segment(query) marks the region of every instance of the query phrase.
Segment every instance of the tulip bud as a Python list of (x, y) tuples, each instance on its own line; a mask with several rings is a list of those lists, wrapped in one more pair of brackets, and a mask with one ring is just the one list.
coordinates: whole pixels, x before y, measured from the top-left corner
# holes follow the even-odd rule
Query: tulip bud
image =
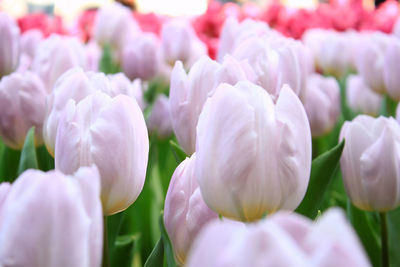
[(70, 100), (64, 110), (58, 127), (55, 148), (55, 167), (64, 173), (69, 174), (74, 172), (81, 166), (88, 166), (94, 164), (98, 166), (101, 178), (101, 197), (104, 215), (110, 215), (124, 210), (135, 201), (143, 188), (146, 172), (149, 149), (149, 141), (146, 127), (142, 112), (136, 101), (132, 98), (124, 95), (118, 95), (114, 99), (100, 91), (88, 96), (76, 104), (74, 100)]
[(268, 24), (250, 19), (246, 19), (240, 23), (239, 23), (236, 18), (227, 18), (221, 31), (217, 59), (221, 63), (225, 55), (232, 54), (238, 45), (250, 38), (255, 37), (259, 37), (271, 35), (276, 34), (269, 28)]
[(159, 43), (160, 42), (154, 34), (150, 33), (145, 33), (127, 42), (126, 42), (123, 49), (122, 62), (122, 68), (124, 73), (132, 80), (138, 78), (145, 80), (149, 80), (155, 77), (158, 73), (160, 68), (161, 60), (161, 47)]
[(173, 246), (174, 250), (175, 258), (178, 264), (183, 265), (192, 243), (195, 239), (197, 235), (206, 224), (212, 220), (218, 218), (218, 214), (209, 209), (202, 198), (195, 174), (195, 153), (191, 157), (186, 159), (177, 167), (171, 179), (165, 201), (164, 214), (164, 224)]
[(17, 25), (14, 20), (5, 13), (0, 11), (0, 34), (1, 38), (0, 47), (0, 77), (8, 74), (12, 72), (16, 69), (18, 63), (19, 53), (19, 37), (20, 31)]
[(329, 77), (325, 78), (324, 76), (318, 74), (314, 74), (308, 77), (306, 90), (302, 94), (302, 100), (307, 114), (311, 129), (312, 135), (314, 137), (318, 137), (328, 133), (333, 129), (340, 113), (340, 89), (336, 79)]
[(47, 148), (50, 154), (54, 155), (54, 149), (57, 130), (61, 113), (67, 104), (68, 100), (72, 99), (77, 102), (81, 101), (85, 97), (97, 91), (101, 91), (113, 97), (119, 94), (125, 94), (132, 97), (137, 97), (139, 104), (143, 105), (143, 98), (140, 81), (139, 80), (132, 83), (122, 74), (118, 74), (105, 76), (103, 73), (85, 72), (80, 68), (77, 67), (65, 72), (57, 81), (52, 92), (47, 99), (46, 104), (46, 114), (43, 129), (43, 137)]
[(362, 41), (359, 42), (359, 47), (356, 60), (357, 68), (358, 72), (363, 78), (371, 89), (380, 94), (385, 93), (385, 88), (383, 75), (384, 59), (385, 52), (388, 42), (388, 36), (382, 33), (375, 32), (377, 33), (370, 34), (363, 37)]
[(7, 146), (8, 146), (14, 149), (22, 149), (26, 135), (31, 127), (35, 127), (35, 145), (41, 145), (43, 141), (42, 134), (42, 128), (45, 116), (45, 105), (47, 92), (43, 83), (37, 75), (31, 72), (20, 73), (16, 72), (2, 78), (0, 82), (0, 135)]
[(173, 128), (178, 141), (187, 155), (191, 155), (195, 151), (196, 137), (196, 127), (199, 115), (206, 100), (209, 93), (213, 90), (214, 82), (214, 75), (219, 65), (207, 57), (203, 57), (192, 67), (188, 75), (186, 73), (181, 62), (180, 61), (176, 62), (171, 76), (170, 97), (170, 104), (172, 123)]
[(21, 54), (25, 54), (25, 55), (29, 56), (30, 59), (33, 59), (35, 56), (36, 50), (39, 44), (43, 39), (43, 35), (41, 31), (36, 29), (34, 29), (23, 33), (21, 36), (20, 41), (20, 46)]
[(85, 49), (86, 54), (87, 70), (91, 71), (95, 71), (95, 72), (99, 71), (99, 67), (102, 54), (101, 48), (99, 46), (96, 42), (92, 41), (90, 41), (90, 42), (86, 44)]
[(346, 143), (340, 160), (346, 191), (354, 205), (363, 210), (384, 212), (395, 208), (400, 205), (400, 175), (398, 171), (398, 163), (400, 159), (399, 147), (400, 143), (400, 126), (397, 121), (392, 118), (379, 117), (375, 119), (365, 115), (359, 115), (351, 122), (345, 122), (340, 133), (340, 140), (345, 139)]
[(132, 37), (136, 35), (141, 31), (137, 23), (134, 18), (132, 13), (129, 9), (118, 3), (114, 3), (100, 8), (96, 16), (93, 28), (93, 34), (96, 41), (102, 46), (107, 45), (105, 44), (111, 45), (112, 48), (117, 49), (122, 49), (123, 45), (125, 41)]
[(360, 75), (348, 75), (346, 82), (346, 98), (348, 106), (355, 111), (374, 116), (378, 115), (381, 105), (382, 101), (382, 97), (378, 94), (370, 89), (363, 79)]
[(76, 38), (70, 37), (62, 37), (57, 35), (53, 35), (40, 43), (36, 51), (35, 57), (32, 63), (32, 70), (39, 75), (44, 82), (48, 92), (51, 92), (56, 81), (64, 72), (71, 68), (76, 66), (85, 67), (86, 65), (85, 53), (82, 45)]
[(273, 40), (265, 38), (251, 38), (242, 43), (234, 52), (233, 56), (240, 61), (247, 60), (249, 64), (252, 68), (256, 76), (255, 83), (265, 89), (269, 93), (274, 96), (274, 98), (278, 96), (280, 90), (284, 84), (288, 84), (298, 96), (305, 82), (306, 76), (304, 76), (306, 72), (302, 69), (307, 63), (302, 61), (306, 58), (300, 56), (298, 45), (301, 45), (295, 41), (280, 37)]
[(181, 61), (185, 66), (190, 68), (200, 57), (207, 54), (207, 49), (204, 43), (201, 42), (196, 35), (189, 21), (181, 19), (173, 19), (163, 24), (161, 31), (161, 40), (163, 55), (165, 59), (170, 65), (174, 65), (177, 60)]
[(390, 97), (397, 101), (400, 101), (400, 76), (398, 75), (400, 70), (400, 40), (396, 38), (392, 37), (387, 47), (384, 57), (383, 74), (384, 82), (386, 90)]
[(45, 267), (58, 266), (62, 267), (73, 266), (81, 267), (100, 266), (102, 255), (102, 240), (103, 226), (101, 204), (99, 197), (100, 190), (98, 173), (96, 167), (79, 169), (73, 176), (67, 176), (57, 171), (52, 171), (45, 173), (35, 170), (25, 171), (12, 185), (5, 200), (0, 206), (0, 266), (20, 266)]
[(279, 212), (255, 224), (244, 225), (227, 221), (215, 221), (209, 224), (200, 232), (190, 250), (187, 267), (208, 266), (261, 266), (265, 267), (282, 266), (351, 266), (364, 267), (370, 265), (356, 234), (347, 221), (342, 211), (338, 209), (331, 209), (326, 212), (314, 223), (310, 220), (295, 213)]
[(170, 109), (169, 100), (167, 96), (161, 94), (157, 96), (152, 110), (147, 120), (148, 129), (150, 133), (157, 133), (158, 137), (164, 138), (169, 137), (173, 132), (171, 118), (170, 113)]
[(251, 221), (259, 219), (267, 212), (271, 213), (280, 209), (293, 210), (299, 205), (305, 194), (309, 179), (311, 164), (311, 136), (309, 123), (303, 106), (298, 98), (288, 86), (284, 86), (275, 105), (268, 93), (260, 87), (246, 81), (242, 81), (233, 86), (222, 83), (204, 105), (197, 126), (196, 155), (196, 174), (204, 200), (210, 208), (225, 217), (246, 221)]

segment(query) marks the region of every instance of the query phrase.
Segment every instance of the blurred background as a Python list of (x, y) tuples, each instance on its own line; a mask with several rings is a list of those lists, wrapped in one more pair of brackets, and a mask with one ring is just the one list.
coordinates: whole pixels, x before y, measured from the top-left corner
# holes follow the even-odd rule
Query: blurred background
[[(5, 11), (15, 17), (19, 17), (39, 11), (60, 16), (62, 17), (64, 22), (68, 23), (72, 23), (83, 10), (94, 9), (114, 1), (112, 0), (0, 0), (0, 9)], [(142, 13), (154, 13), (172, 16), (190, 16), (203, 14), (206, 11), (209, 0), (120, 0), (120, 2)], [(252, 0), (240, 0), (234, 1), (220, 0), (220, 2), (235, 2), (241, 4), (246, 4), (251, 3), (262, 7), (279, 2), (289, 7), (298, 8), (314, 8), (320, 2), (329, 2), (329, 0)], [(361, 0), (365, 8), (373, 8), (374, 4), (378, 4), (384, 1)], [(337, 2), (350, 2), (347, 0), (337, 0)]]

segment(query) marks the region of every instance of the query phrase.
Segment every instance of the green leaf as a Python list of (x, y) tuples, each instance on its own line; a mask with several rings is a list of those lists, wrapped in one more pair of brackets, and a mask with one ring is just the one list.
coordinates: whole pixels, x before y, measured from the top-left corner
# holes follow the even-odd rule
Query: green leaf
[(0, 173), (0, 181), (3, 182), (9, 182), (11, 183), (16, 179), (17, 175), (18, 164), (20, 157), (21, 151), (15, 150), (10, 148), (6, 146), (2, 152), (1, 160)]
[(114, 63), (112, 55), (112, 49), (110, 45), (105, 45), (103, 49), (102, 57), (101, 57), (99, 65), (99, 71), (104, 73), (107, 74), (112, 74), (120, 72), (120, 69), (118, 65)]
[(381, 252), (381, 248), (379, 239), (376, 232), (380, 229), (376, 229), (373, 225), (372, 213), (360, 210), (354, 206), (348, 201), (347, 209), (348, 217), (360, 239), (366, 251), (373, 266), (380, 266)]
[(398, 208), (389, 212), (388, 213), (388, 226), (389, 242), (389, 246), (390, 260), (391, 266), (400, 266), (400, 229), (399, 227), (400, 223), (400, 207), (398, 207)]
[(37, 148), (36, 147), (36, 152), (37, 156), (39, 169), (43, 171), (48, 171), (54, 169), (54, 159), (49, 153), (44, 145)]
[(111, 255), (111, 265), (109, 266), (128, 267), (132, 266), (132, 265), (135, 248), (139, 235), (125, 235), (123, 236), (118, 236), (118, 237), (115, 242), (114, 248)]
[(335, 147), (319, 156), (313, 160), (311, 168), (311, 174), (309, 183), (307, 191), (303, 200), (300, 205), (296, 210), (296, 212), (306, 216), (313, 219), (317, 214), (322, 202), (325, 193), (328, 186), (333, 179), (335, 170), (338, 168), (339, 164), (340, 157), (344, 147), (344, 140), (339, 144), (335, 146)]
[(38, 169), (38, 165), (36, 153), (36, 149), (34, 140), (34, 136), (35, 130), (33, 126), (28, 132), (26, 136), (22, 151), (21, 150), (21, 155), (18, 168), (17, 174), (19, 175), (23, 172), (28, 169)]
[(108, 245), (109, 251), (113, 251), (116, 241), (117, 237), (119, 234), (124, 217), (125, 212), (119, 212), (119, 213), (109, 216), (106, 217), (107, 221), (108, 241)]
[(188, 157), (181, 147), (175, 142), (172, 140), (170, 140), (170, 146), (173, 153), (175, 157), (177, 163), (179, 164)]
[(158, 241), (156, 245), (150, 255), (147, 259), (144, 265), (144, 267), (158, 267), (163, 266), (164, 256), (164, 249), (163, 238), (161, 237)]
[(161, 236), (163, 241), (164, 247), (164, 251), (166, 259), (167, 265), (169, 267), (177, 267), (177, 265), (175, 261), (173, 249), (171, 242), (165, 228), (164, 224), (163, 215), (165, 213), (161, 212), (160, 218), (159, 220), (161, 231)]

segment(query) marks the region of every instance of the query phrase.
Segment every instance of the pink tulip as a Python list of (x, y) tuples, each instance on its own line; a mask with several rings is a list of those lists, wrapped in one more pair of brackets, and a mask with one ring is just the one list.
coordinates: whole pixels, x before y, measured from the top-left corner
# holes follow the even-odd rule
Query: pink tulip
[(288, 86), (284, 86), (275, 105), (269, 94), (261, 88), (247, 81), (242, 81), (233, 86), (221, 84), (207, 101), (204, 106), (197, 125), (196, 154), (196, 174), (204, 200), (210, 208), (223, 216), (237, 220), (252, 221), (259, 219), (267, 212), (271, 213), (280, 209), (293, 210), (298, 206), (303, 198), (308, 185), (311, 163), (311, 136), (309, 123), (303, 106), (298, 98)]
[(355, 111), (374, 116), (378, 115), (379, 113), (382, 101), (382, 97), (371, 89), (368, 86), (360, 75), (348, 75), (346, 82), (346, 98), (348, 106)]
[[(12, 184), (4, 201), (0, 205), (0, 266), (30, 266), (34, 267), (69, 266), (85, 267), (100, 266), (102, 255), (102, 244), (103, 222), (101, 204), (99, 197), (100, 193), (99, 175), (96, 167), (79, 169), (73, 176), (66, 176), (57, 171), (53, 171), (45, 173), (35, 170), (27, 170)], [(4, 188), (2, 183), (0, 189)]]
[(174, 250), (175, 258), (178, 264), (183, 265), (192, 243), (198, 234), (205, 225), (212, 220), (218, 218), (218, 214), (209, 209), (202, 197), (195, 175), (195, 153), (191, 157), (185, 160), (178, 166), (173, 175), (169, 186), (165, 201), (164, 214), (164, 221), (166, 229), (172, 243)]
[(340, 114), (340, 88), (335, 78), (326, 78), (323, 76), (318, 74), (314, 74), (308, 77), (306, 89), (302, 94), (302, 99), (310, 124), (312, 135), (314, 137), (318, 137), (330, 132), (336, 124), (338, 118)]
[(143, 95), (140, 81), (138, 80), (131, 83), (128, 78), (121, 73), (107, 76), (102, 73), (89, 72), (85, 72), (80, 68), (73, 68), (63, 74), (57, 81), (51, 94), (48, 96), (46, 104), (46, 114), (43, 129), (43, 137), (47, 148), (50, 154), (54, 155), (54, 149), (57, 130), (61, 113), (70, 99), (78, 102), (87, 96), (97, 91), (101, 91), (113, 97), (119, 94), (124, 94), (132, 97), (137, 98), (139, 105), (143, 106)]
[(85, 51), (81, 43), (76, 38), (70, 37), (63, 37), (56, 35), (52, 35), (38, 45), (35, 56), (32, 63), (32, 70), (39, 75), (44, 82), (47, 90), (50, 94), (56, 81), (64, 72), (74, 67), (86, 67)]
[(122, 61), (122, 68), (124, 73), (132, 80), (138, 78), (145, 80), (149, 80), (155, 77), (159, 72), (161, 61), (161, 49), (160, 42), (154, 34), (150, 33), (145, 33), (140, 35), (125, 43), (123, 50)]
[(181, 61), (183, 65), (189, 68), (201, 57), (207, 54), (207, 49), (205, 44), (197, 37), (195, 32), (189, 21), (182, 19), (173, 19), (163, 24), (161, 31), (161, 40), (162, 50), (164, 58), (169, 65), (174, 65), (176, 61)]
[(118, 95), (113, 98), (101, 92), (97, 92), (76, 103), (71, 99), (64, 110), (58, 127), (55, 148), (55, 168), (67, 174), (73, 173), (80, 167), (94, 164), (98, 166), (101, 178), (101, 197), (104, 215), (110, 215), (121, 211), (129, 207), (136, 199), (143, 188), (146, 172), (149, 149), (149, 142), (147, 130), (141, 109), (133, 98), (125, 95)]
[(170, 110), (169, 100), (167, 96), (161, 94), (161, 95), (157, 96), (156, 100), (155, 100), (153, 108), (147, 120), (148, 129), (150, 133), (156, 133), (161, 138), (166, 138), (172, 135), (173, 131)]
[(340, 133), (340, 140), (345, 139), (346, 143), (340, 160), (346, 191), (354, 205), (359, 208), (365, 210), (372, 210), (381, 212), (393, 209), (400, 205), (400, 175), (398, 171), (398, 163), (400, 159), (399, 147), (400, 143), (400, 126), (396, 120), (391, 118), (380, 117), (376, 119), (365, 115), (360, 115), (350, 122), (345, 122)]
[(16, 72), (4, 77), (0, 82), (0, 135), (7, 146), (8, 146), (14, 149), (22, 149), (26, 135), (31, 127), (35, 127), (35, 141), (36, 145), (40, 145), (43, 143), (42, 132), (42, 128), (45, 117), (45, 104), (47, 93), (44, 85), (40, 78), (35, 74), (31, 72), (25, 72), (23, 73)]
[(4, 12), (0, 12), (0, 34), (1, 38), (0, 47), (0, 77), (8, 74), (12, 72), (16, 69), (18, 63), (19, 53), (19, 37), (20, 31), (15, 21)]
[(344, 217), (343, 212), (338, 209), (331, 209), (323, 214), (315, 223), (308, 219), (299, 215), (280, 212), (254, 224), (245, 225), (226, 221), (215, 221), (209, 224), (200, 232), (190, 250), (187, 267), (208, 266), (251, 266), (255, 267), (296, 266), (324, 267), (333, 266), (348, 266), (365, 267), (370, 265), (356, 234)]

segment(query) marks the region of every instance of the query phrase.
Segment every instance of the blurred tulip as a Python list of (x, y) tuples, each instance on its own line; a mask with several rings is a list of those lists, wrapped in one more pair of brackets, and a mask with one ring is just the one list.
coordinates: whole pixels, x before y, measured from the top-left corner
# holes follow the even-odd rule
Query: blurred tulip
[(378, 94), (370, 89), (360, 75), (349, 75), (346, 80), (346, 98), (348, 106), (355, 111), (374, 116), (378, 115), (379, 113), (382, 101), (382, 97)]
[(303, 39), (306, 46), (309, 47), (313, 54), (316, 66), (319, 69), (325, 74), (332, 75), (338, 78), (342, 77), (348, 73), (350, 70), (355, 69), (353, 55), (354, 51), (353, 50), (355, 45), (354, 38), (357, 38), (356, 34), (350, 32), (346, 33), (333, 31), (334, 30), (314, 29), (310, 29), (304, 34)]
[(255, 38), (277, 34), (269, 28), (268, 24), (250, 19), (246, 19), (239, 23), (236, 18), (230, 18), (226, 19), (222, 29), (219, 44), (217, 59), (221, 62), (226, 54), (233, 54), (236, 48), (243, 42), (253, 37), (257, 37)]
[(281, 209), (288, 210), (293, 210), (299, 205), (305, 194), (309, 179), (311, 164), (311, 136), (309, 123), (303, 106), (298, 98), (288, 86), (284, 86), (275, 105), (268, 93), (260, 87), (246, 81), (242, 81), (233, 86), (223, 84), (219, 86), (205, 104), (201, 113), (197, 127), (196, 154), (196, 174), (204, 200), (210, 208), (225, 217), (246, 221), (253, 221), (261, 218), (266, 212), (271, 213)]
[(340, 88), (335, 78), (327, 77), (318, 74), (314, 74), (308, 77), (306, 89), (302, 94), (302, 100), (307, 114), (311, 129), (312, 137), (318, 137), (330, 132), (336, 124), (338, 118), (340, 114)]
[(209, 209), (202, 197), (195, 175), (195, 153), (193, 155), (182, 162), (176, 169), (171, 179), (165, 201), (164, 214), (164, 221), (166, 230), (171, 240), (174, 250), (175, 258), (178, 264), (183, 265), (192, 243), (203, 227), (212, 220), (218, 218), (218, 214)]
[(6, 198), (0, 206), (0, 266), (30, 266), (34, 267), (69, 266), (87, 267), (94, 266), (100, 266), (102, 255), (102, 244), (103, 222), (101, 204), (99, 197), (100, 192), (99, 175), (96, 167), (79, 169), (73, 177), (64, 175), (57, 171), (45, 173), (35, 170), (25, 171), (12, 185)]
[(385, 89), (383, 73), (384, 63), (384, 57), (389, 38), (384, 33), (376, 32), (363, 36), (359, 44), (356, 63), (358, 72), (363, 78), (369, 87), (376, 92), (380, 94), (385, 94)]
[(26, 54), (32, 60), (35, 56), (36, 50), (39, 44), (43, 39), (44, 38), (42, 32), (38, 30), (34, 29), (35, 30), (30, 30), (23, 33), (20, 38), (20, 50), (21, 54)]
[(99, 46), (96, 42), (92, 41), (88, 43), (87, 43), (85, 47), (86, 57), (87, 66), (87, 70), (92, 71), (99, 71), (99, 67), (102, 54), (101, 48)]
[(18, 63), (19, 55), (19, 37), (20, 31), (17, 25), (14, 20), (5, 13), (0, 11), (0, 34), (1, 38), (0, 47), (0, 77), (8, 74), (12, 72), (16, 69)]
[(384, 57), (383, 73), (384, 83), (386, 90), (390, 97), (397, 101), (400, 101), (400, 77), (399, 73), (400, 69), (400, 39), (395, 38), (391, 38), (387, 46)]
[(130, 41), (126, 42), (123, 49), (122, 62), (122, 68), (124, 73), (132, 80), (138, 78), (145, 80), (149, 80), (153, 78), (158, 74), (161, 62), (161, 49), (160, 42), (154, 34), (149, 33), (145, 33), (135, 38)]
[(200, 40), (196, 35), (189, 21), (182, 19), (172, 19), (164, 24), (161, 31), (161, 39), (162, 49), (163, 55), (166, 61), (170, 65), (174, 65), (177, 60), (181, 61), (185, 67), (189, 68), (202, 56), (207, 54), (207, 47)]
[(147, 120), (148, 129), (150, 133), (157, 133), (158, 136), (162, 138), (166, 138), (172, 135), (173, 131), (170, 113), (170, 109), (169, 100), (167, 96), (162, 94), (158, 95), (154, 103), (153, 108)]
[(203, 57), (193, 65), (188, 75), (184, 70), (183, 65), (180, 61), (176, 62), (171, 76), (170, 97), (170, 105), (172, 124), (176, 137), (186, 154), (190, 155), (195, 152), (196, 138), (196, 128), (199, 115), (206, 100), (209, 93), (213, 90), (215, 73), (219, 66), (218, 64), (207, 57)]
[(146, 127), (142, 112), (136, 101), (132, 98), (124, 95), (117, 95), (114, 99), (101, 92), (97, 92), (76, 103), (71, 99), (64, 110), (58, 127), (55, 148), (55, 167), (64, 173), (69, 174), (73, 173), (81, 166), (88, 166), (94, 164), (98, 166), (101, 178), (101, 197), (104, 215), (110, 215), (121, 211), (129, 207), (136, 199), (143, 188), (146, 172), (149, 149), (149, 141)]
[(384, 212), (395, 208), (400, 205), (400, 175), (398, 171), (398, 163), (400, 159), (400, 126), (397, 121), (391, 118), (380, 117), (376, 119), (365, 115), (359, 115), (351, 122), (345, 122), (340, 133), (340, 140), (345, 139), (346, 143), (341, 158), (341, 167), (346, 191), (354, 205), (363, 210)]
[(236, 58), (240, 61), (244, 61), (247, 60), (249, 65), (251, 66), (256, 76), (255, 83), (263, 88), (275, 98), (279, 95), (280, 90), (284, 84), (288, 84), (297, 95), (299, 94), (305, 82), (306, 77), (306, 73), (304, 69), (306, 66), (305, 57), (301, 56), (300, 50), (298, 46), (302, 45), (296, 41), (280, 37), (280, 38), (271, 39), (261, 38), (250, 38), (237, 47), (233, 55)]
[(331, 209), (324, 213), (315, 223), (310, 220), (295, 213), (291, 214), (282, 212), (273, 215), (255, 224), (244, 225), (227, 221), (215, 221), (209, 224), (202, 230), (192, 246), (188, 260), (187, 267), (208, 266), (244, 266), (263, 267), (286, 266), (309, 266), (313, 267), (330, 266), (350, 266), (365, 267), (370, 265), (356, 234), (347, 221), (342, 211), (338, 209)]
[(97, 91), (101, 91), (113, 97), (119, 94), (125, 94), (132, 97), (137, 98), (139, 105), (143, 105), (143, 96), (141, 88), (141, 84), (139, 80), (132, 83), (122, 73), (106, 76), (102, 73), (88, 72), (84, 72), (81, 68), (77, 67), (65, 72), (57, 81), (51, 93), (48, 97), (46, 103), (46, 112), (45, 121), (43, 127), (43, 137), (47, 148), (50, 154), (54, 155), (54, 151), (57, 128), (59, 123), (60, 115), (69, 100), (72, 99), (77, 102), (81, 101), (85, 97)]
[(63, 37), (56, 35), (51, 35), (51, 36), (39, 44), (34, 58), (32, 64), (32, 70), (39, 75), (44, 82), (47, 90), (50, 94), (56, 81), (64, 72), (71, 68), (78, 66), (85, 68), (86, 66), (86, 60), (84, 48), (77, 38), (69, 37)]
[(126, 7), (118, 3), (112, 3), (114, 4), (107, 5), (99, 9), (95, 19), (93, 32), (94, 38), (100, 45), (100, 46), (109, 45), (114, 49), (121, 50), (126, 40), (132, 37), (141, 32), (140, 28), (135, 20), (131, 11)]
[(43, 142), (42, 133), (42, 127), (45, 116), (45, 105), (47, 92), (46, 91), (43, 83), (37, 75), (31, 72), (27, 72), (21, 73), (15, 72), (2, 78), (0, 82), (0, 135), (7, 146), (8, 146), (14, 149), (22, 149), (26, 135), (31, 127), (35, 127), (35, 144), (40, 146)]

